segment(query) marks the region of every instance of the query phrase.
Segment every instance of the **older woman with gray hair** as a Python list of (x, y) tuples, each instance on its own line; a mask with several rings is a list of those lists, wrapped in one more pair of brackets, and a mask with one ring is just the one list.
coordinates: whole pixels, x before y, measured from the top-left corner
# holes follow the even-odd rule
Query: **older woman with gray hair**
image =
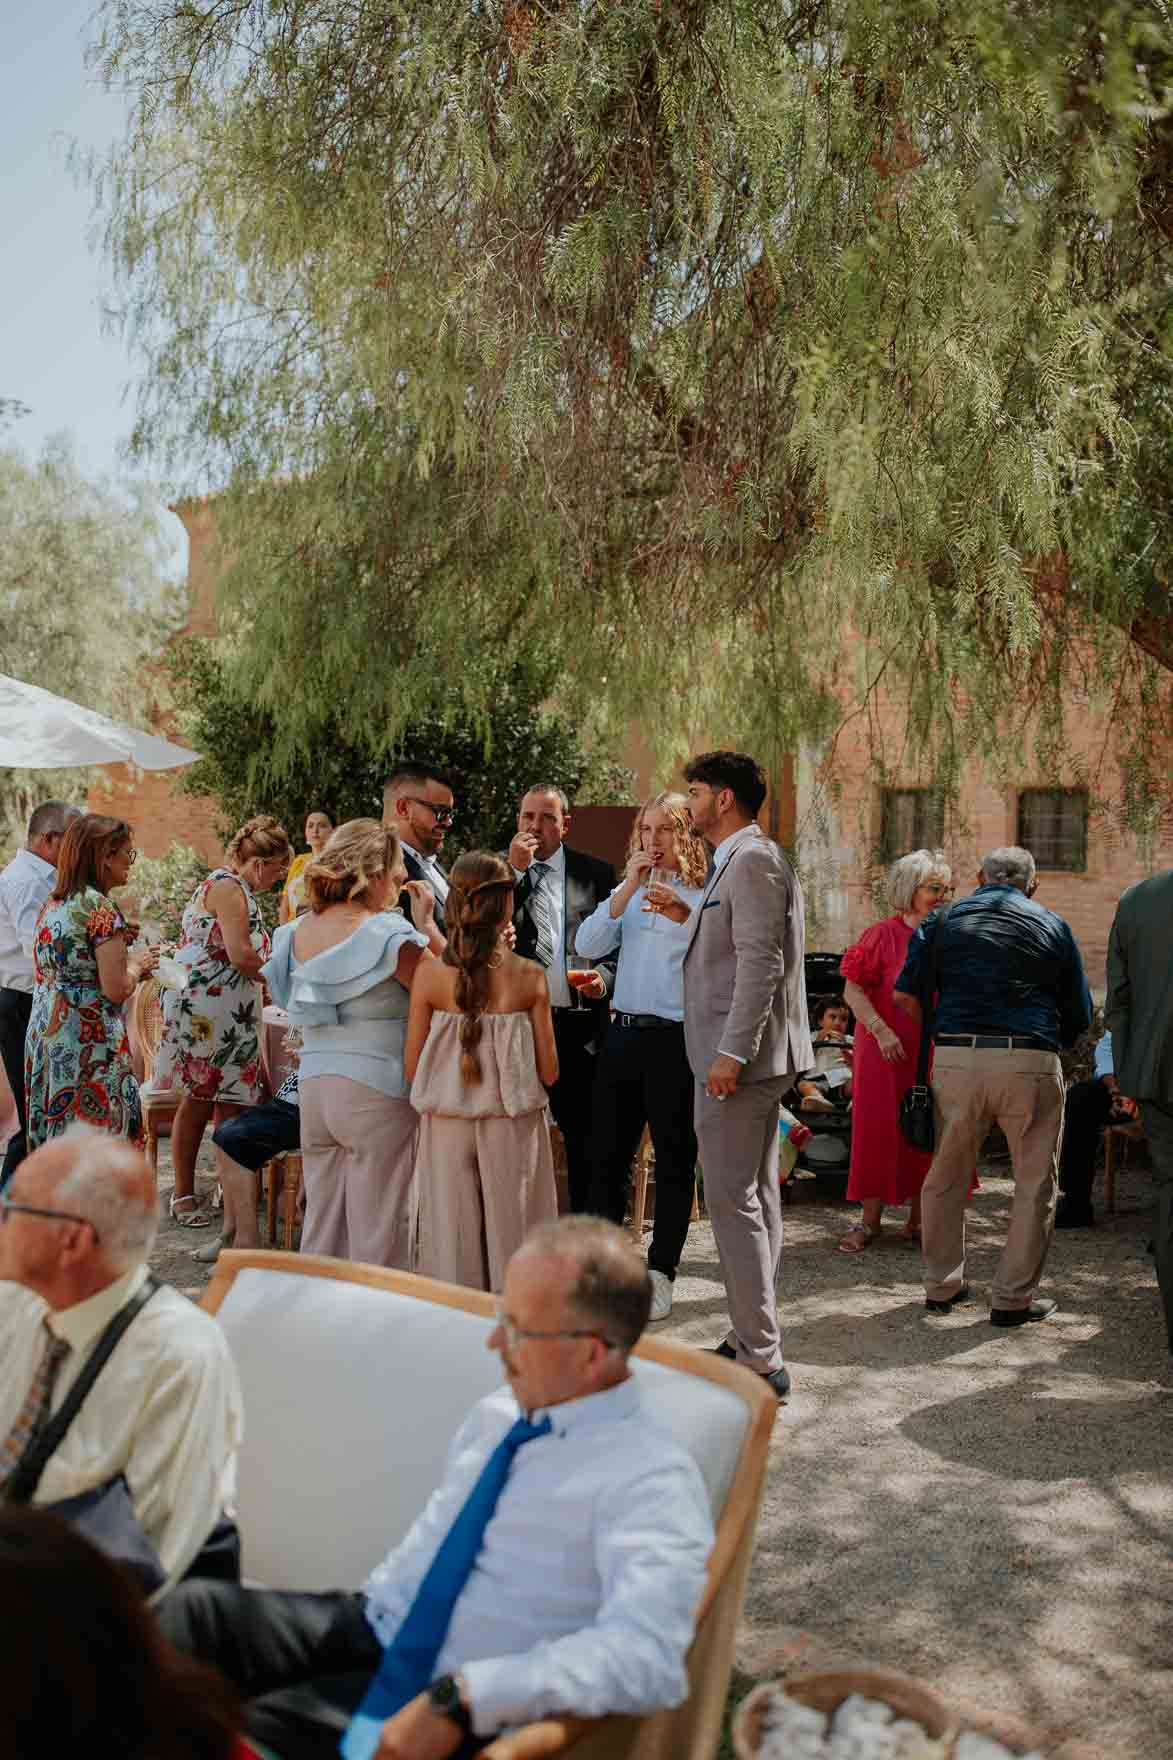
[(951, 891), (951, 872), (941, 853), (920, 849), (901, 857), (888, 872), (887, 895), (893, 914), (870, 926), (841, 959), (845, 998), (857, 1019), (853, 1063), (852, 1149), (847, 1198), (862, 1203), (862, 1215), (839, 1240), (840, 1252), (862, 1252), (880, 1232), (884, 1204), (911, 1207), (902, 1238), (917, 1242), (920, 1234), (920, 1191), (933, 1157), (908, 1145), (899, 1128), (899, 1104), (915, 1077), (919, 1029), (892, 1000), (893, 985), (904, 964), (912, 933)]

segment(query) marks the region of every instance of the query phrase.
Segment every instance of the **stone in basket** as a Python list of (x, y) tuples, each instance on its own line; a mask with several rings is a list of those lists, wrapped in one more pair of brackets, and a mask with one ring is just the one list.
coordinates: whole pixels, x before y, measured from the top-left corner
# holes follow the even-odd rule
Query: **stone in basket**
[[(852, 1669), (795, 1676), (784, 1682), (765, 1683), (754, 1689), (737, 1711), (733, 1726), (733, 1745), (739, 1760), (804, 1760), (823, 1753), (834, 1760), (867, 1760), (872, 1755), (901, 1760), (948, 1760), (956, 1732), (956, 1720), (944, 1702), (918, 1682), (895, 1671)], [(882, 1725), (871, 1723), (862, 1707), (851, 1718), (851, 1729), (837, 1728), (833, 1739), (825, 1734), (830, 1720), (850, 1698), (888, 1707), (894, 1720), (917, 1728), (905, 1728), (898, 1746), (893, 1746), (891, 1720)], [(771, 1733), (771, 1710), (781, 1696), (827, 1719), (821, 1729), (813, 1717), (808, 1727), (787, 1738), (780, 1728)]]

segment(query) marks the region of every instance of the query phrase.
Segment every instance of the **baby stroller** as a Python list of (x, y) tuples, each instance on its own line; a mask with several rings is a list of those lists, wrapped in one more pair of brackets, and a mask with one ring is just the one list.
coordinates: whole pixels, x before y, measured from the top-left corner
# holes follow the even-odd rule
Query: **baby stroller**
[[(785, 1196), (789, 1196), (789, 1181), (799, 1173), (845, 1187), (849, 1173), (851, 1134), (851, 1107), (849, 1101), (836, 1100), (831, 1111), (805, 1109), (796, 1086), (784, 1098), (783, 1105), (810, 1134), (803, 1137), (796, 1164), (783, 1188)], [(840, 972), (840, 955), (833, 953), (812, 953), (805, 956), (804, 973), (808, 1008), (813, 1022), (815, 1004), (819, 999), (841, 994), (843, 982)], [(813, 1042), (816, 1053), (823, 1047), (831, 1048), (838, 1041), (815, 1038)], [(855, 1029), (852, 1017), (849, 1029)]]

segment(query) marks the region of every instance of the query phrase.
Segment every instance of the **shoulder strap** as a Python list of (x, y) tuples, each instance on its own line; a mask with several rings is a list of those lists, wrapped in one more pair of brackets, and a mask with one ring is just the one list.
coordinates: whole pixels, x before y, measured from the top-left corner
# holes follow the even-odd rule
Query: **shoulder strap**
[(26, 1504), (32, 1501), (46, 1465), (64, 1438), (92, 1387), (124, 1333), (160, 1286), (153, 1274), (149, 1274), (136, 1294), (112, 1317), (86, 1364), (57, 1413), (31, 1442), (8, 1481), (4, 1499), (7, 1503)]
[(932, 940), (928, 946), (928, 957), (923, 969), (921, 996), (922, 1022), (917, 1065), (916, 1086), (923, 1087), (927, 1086), (928, 1067), (935, 1017), (935, 1001), (938, 989), (939, 959), (942, 931), (952, 906), (946, 905), (939, 913)]

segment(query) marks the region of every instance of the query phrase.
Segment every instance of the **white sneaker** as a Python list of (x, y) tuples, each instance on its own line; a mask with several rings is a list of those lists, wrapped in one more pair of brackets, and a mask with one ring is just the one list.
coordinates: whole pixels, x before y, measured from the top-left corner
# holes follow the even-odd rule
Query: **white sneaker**
[(652, 1283), (652, 1300), (649, 1321), (656, 1322), (668, 1318), (672, 1310), (673, 1298), (673, 1282), (665, 1273), (652, 1269), (648, 1272)]

